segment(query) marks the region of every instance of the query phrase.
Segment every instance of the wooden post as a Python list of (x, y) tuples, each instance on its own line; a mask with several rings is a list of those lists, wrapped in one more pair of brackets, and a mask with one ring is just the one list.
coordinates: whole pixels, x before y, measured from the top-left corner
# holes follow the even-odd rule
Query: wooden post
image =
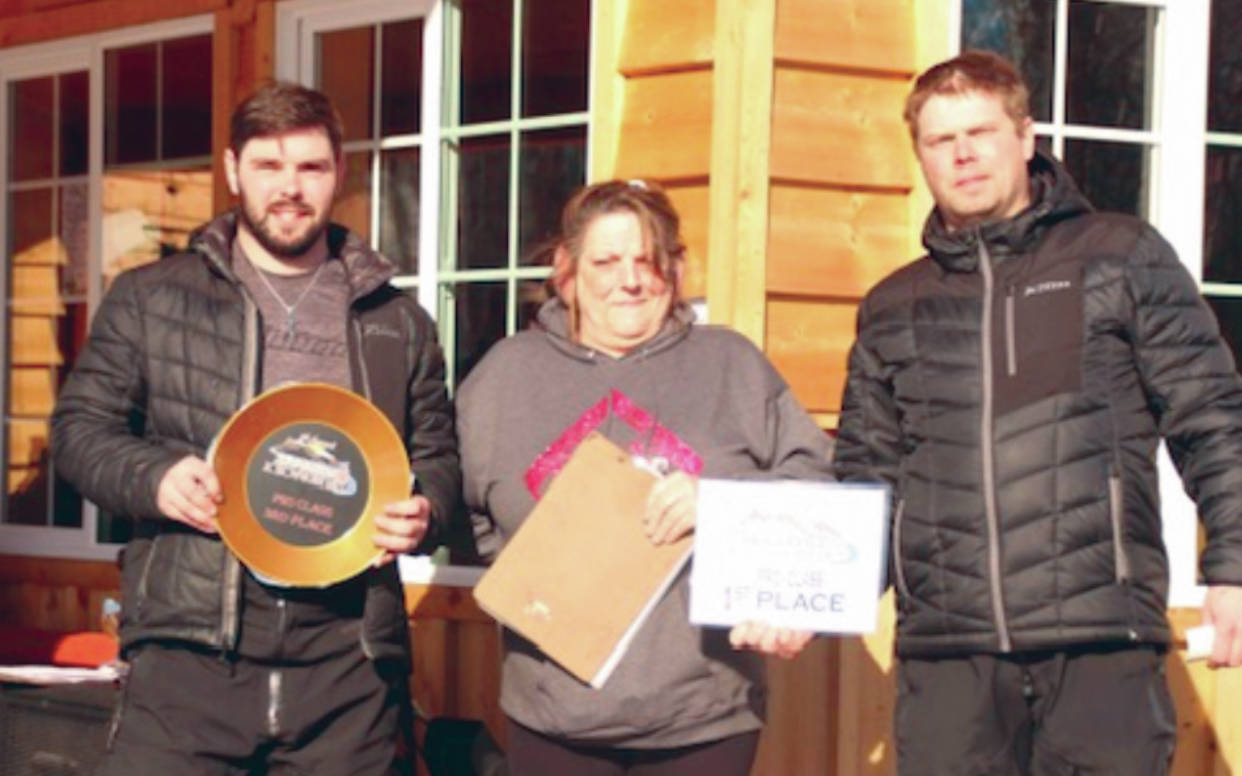
[(770, 150), (772, 134), (773, 54), (776, 7), (775, 0), (717, 0), (714, 56), (707, 285), (708, 315), (712, 322), (729, 325), (763, 348), (765, 335)]

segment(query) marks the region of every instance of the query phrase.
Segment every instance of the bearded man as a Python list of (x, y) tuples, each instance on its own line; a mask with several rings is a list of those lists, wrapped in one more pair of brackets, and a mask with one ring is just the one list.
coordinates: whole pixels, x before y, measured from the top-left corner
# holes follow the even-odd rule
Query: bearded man
[[(104, 774), (237, 773), (391, 773), (410, 662), (403, 596), (393, 557), (430, 543), (454, 510), (460, 479), (452, 413), (445, 390), (443, 360), (429, 315), (389, 283), (395, 268), (357, 236), (328, 221), (343, 179), (340, 118), (325, 95), (294, 84), (264, 86), (238, 106), (232, 117), (230, 145), (223, 160), (227, 181), (241, 206), (197, 229), (187, 251), (117, 277), (95, 316), (89, 340), (66, 383), (53, 416), (53, 454), (58, 473), (104, 510), (133, 519), (134, 536), (123, 552), (121, 642), (131, 670), (114, 718)], [(376, 520), (374, 567), (341, 583), (317, 590), (271, 586), (245, 568), (218, 538), (216, 516), (222, 487), (204, 452), (229, 417), (254, 395), (288, 380), (332, 383), (364, 396), (383, 411), (405, 442), (415, 487), (408, 498), (386, 506)]]

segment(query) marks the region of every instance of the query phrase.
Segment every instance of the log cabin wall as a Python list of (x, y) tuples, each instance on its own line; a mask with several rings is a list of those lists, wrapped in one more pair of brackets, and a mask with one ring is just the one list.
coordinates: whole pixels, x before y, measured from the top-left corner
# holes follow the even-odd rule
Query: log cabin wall
[[(871, 284), (918, 253), (918, 228), (930, 203), (914, 166), (900, 112), (910, 75), (948, 54), (947, 0), (647, 0), (595, 0), (590, 178), (648, 177), (664, 183), (683, 217), (689, 262), (685, 293), (706, 300), (711, 320), (732, 325), (763, 346), (821, 425), (835, 425), (856, 304)], [(880, 632), (865, 639), (817, 639), (796, 662), (771, 662), (772, 697), (755, 776), (822, 774), (845, 776), (892, 774), (894, 763), (889, 723), (892, 709), (892, 601), (886, 599)], [(226, 146), (228, 113), (238, 97), (273, 72), (274, 0), (0, 0), (0, 48), (208, 12), (213, 13), (213, 152)], [(407, 589), (416, 654), (413, 694), (427, 713), (481, 717), (500, 735), (496, 628), (459, 589)], [(114, 564), (0, 556), (0, 622), (59, 630), (97, 628), (102, 600), (119, 587)], [(1202, 663), (1187, 665), (1173, 653), (1167, 667), (1179, 710), (1179, 745), (1174, 776), (1227, 776), (1242, 768), (1242, 672), (1210, 672)], [(1171, 612), (1177, 630), (1197, 623), (1197, 611)], [(211, 196), (218, 211), (228, 200), (218, 177)]]

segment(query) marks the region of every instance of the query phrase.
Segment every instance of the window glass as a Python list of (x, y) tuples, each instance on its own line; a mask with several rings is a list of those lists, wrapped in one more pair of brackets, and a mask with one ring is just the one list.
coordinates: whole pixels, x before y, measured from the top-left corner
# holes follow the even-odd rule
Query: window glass
[(1156, 9), (1079, 0), (1071, 0), (1069, 7), (1069, 43), (1067, 72), (1066, 121), (1076, 124), (1141, 129), (1151, 128), (1151, 92), (1152, 28), (1159, 13)]
[(1209, 147), (1206, 152), (1206, 160), (1203, 279), (1210, 282), (1242, 283), (1242, 213), (1242, 147)]
[(1015, 2), (997, 2), (993, 0), (965, 0), (962, 4), (962, 49), (984, 49), (1001, 53), (1013, 60), (1024, 77), (1031, 92), (1031, 112), (1036, 121), (1048, 121), (1052, 119), (1053, 99), (1056, 3), (1045, 0), (1019, 0)]
[(522, 109), (524, 117), (583, 111), (587, 108), (588, 87), (587, 82), (590, 29), (590, 0), (524, 0), (523, 37)]
[(158, 44), (151, 43), (105, 51), (105, 165), (116, 165), (156, 161), (158, 157), (157, 148), (158, 127), (157, 82)]
[(456, 149), (458, 158), (457, 201), (457, 251), (458, 267), (470, 269), (504, 267), (508, 262), (508, 212), (510, 167), (508, 134), (463, 138)]
[(1089, 201), (1099, 210), (1123, 212), (1146, 217), (1148, 196), (1150, 157), (1149, 149), (1141, 144), (1067, 139), (1065, 143), (1064, 164)]
[(455, 284), (446, 291), (454, 311), (455, 328), (452, 351), (454, 384), (458, 386), (490, 346), (507, 334), (506, 317), (507, 284), (503, 282), (473, 282)]
[(59, 75), (60, 110), (59, 125), (59, 148), (60, 176), (85, 175), (88, 171), (89, 133), (89, 74), (85, 71)]
[(369, 240), (371, 235), (372, 175), (370, 151), (363, 151), (345, 153), (344, 181), (333, 208), (332, 220), (347, 227), (365, 240)]
[[(85, 71), (13, 82), (10, 87), (9, 159), (15, 160), (6, 188), (8, 227), (5, 249), (7, 277), (5, 324), (6, 383), (2, 445), (6, 484), (0, 511), (4, 523), (77, 527), (82, 525), (81, 500), (54, 475), (49, 458), (49, 419), (56, 393), (86, 334), (86, 260), (85, 182), (59, 177), (83, 169), (85, 153), (66, 143), (86, 131), (85, 101), (81, 86), (90, 82)], [(35, 129), (42, 135), (36, 139), (30, 135)]]
[(160, 46), (162, 71), (160, 80), (162, 88), (160, 107), (161, 147), (160, 159), (171, 159), (210, 155), (212, 127), (211, 115), (212, 97), (212, 41), (208, 34), (161, 42)]
[(1238, 45), (1242, 37), (1242, 4), (1234, 0), (1211, 0), (1211, 31), (1209, 73), (1208, 130), (1216, 132), (1242, 133), (1242, 46)]
[(420, 163), (420, 148), (415, 147), (381, 152), (381, 221), (380, 252), (396, 264), (401, 274), (417, 275), (418, 261), (418, 246)]
[[(1205, 157), (1203, 280), (1208, 282), (1225, 283), (1242, 283), (1242, 50), (1237, 43), (1242, 33), (1242, 5), (1232, 0), (1213, 0), (1211, 7), (1211, 43), (1209, 64), (1208, 129), (1210, 134)], [(1231, 305), (1230, 314), (1237, 316)]]
[(574, 126), (563, 128), (525, 132), (521, 134), (519, 227), (520, 231), (519, 260), (525, 264), (536, 260), (534, 248), (558, 232), (561, 209), (564, 203), (585, 178), (586, 127)]
[(385, 136), (405, 134), (415, 134), (421, 131), (422, 69), (424, 23), (421, 18), (389, 23), (382, 26), (381, 98), (381, 133)]
[(512, 84), (512, 38), (513, 0), (463, 0), (460, 4), (461, 27), (460, 52), (460, 123), (465, 124), (507, 119), (511, 116)]
[(321, 33), (317, 35), (318, 88), (331, 98), (342, 119), (345, 140), (371, 139), (373, 130), (374, 64), (375, 28), (367, 26)]
[(10, 88), (10, 135), (12, 139), (8, 152), (10, 176), (13, 181), (25, 181), (48, 178), (53, 175), (54, 111), (54, 99), (55, 85), (53, 76), (16, 82)]

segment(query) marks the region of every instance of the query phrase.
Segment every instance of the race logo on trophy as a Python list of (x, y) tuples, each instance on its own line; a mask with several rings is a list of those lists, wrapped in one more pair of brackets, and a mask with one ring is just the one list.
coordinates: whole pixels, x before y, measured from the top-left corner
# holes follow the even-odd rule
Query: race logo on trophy
[(331, 542), (354, 526), (368, 501), (369, 487), (365, 462), (358, 447), (336, 429), (319, 423), (305, 422), (287, 426), (266, 437), (259, 445), (259, 453), (252, 458), (247, 473), (247, 494), (250, 509), (265, 530), (282, 541), (295, 546), (313, 546)]

